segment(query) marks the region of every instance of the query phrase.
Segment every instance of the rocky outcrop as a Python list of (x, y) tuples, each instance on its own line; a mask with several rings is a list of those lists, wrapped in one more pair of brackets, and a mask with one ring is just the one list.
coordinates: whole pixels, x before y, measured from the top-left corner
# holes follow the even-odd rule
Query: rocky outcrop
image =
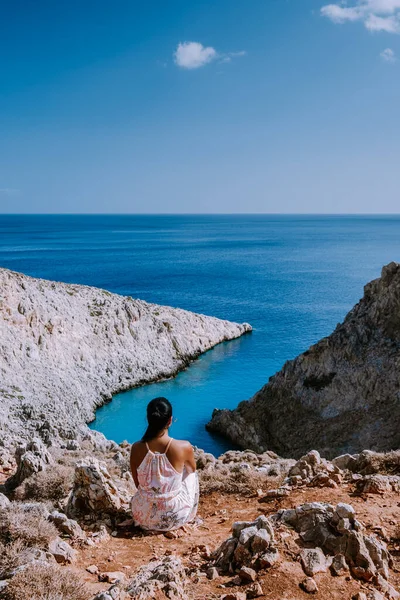
[(383, 268), (381, 277), (365, 286), (364, 296), (329, 337), (323, 339), (298, 357), (286, 363), (251, 400), (242, 402), (234, 411), (215, 410), (207, 429), (224, 435), (240, 446), (260, 452), (271, 449), (283, 456), (300, 456), (315, 447), (329, 458), (339, 454), (358, 452), (365, 448), (384, 451), (400, 447), (400, 429), (398, 425), (400, 417), (400, 264), (392, 263)]
[(202, 353), (220, 342), (238, 337), (252, 328), (246, 324), (242, 325), (173, 308), (151, 304), (91, 287), (53, 282), (29, 277), (4, 269), (0, 269), (0, 405), (0, 437), (4, 446), (9, 446), (3, 441), (5, 437), (27, 440), (38, 434), (46, 443), (60, 436), (74, 440), (80, 427), (94, 417), (95, 408), (110, 400), (113, 393), (145, 383), (172, 376)]
[(92, 457), (88, 457), (78, 462), (75, 469), (74, 486), (70, 495), (67, 511), (69, 515), (74, 516), (95, 515), (97, 519), (108, 516), (114, 517), (128, 515), (129, 513), (129, 502), (135, 490), (133, 480), (130, 484), (126, 480), (118, 486), (116, 479), (111, 477), (106, 464)]
[(128, 596), (136, 600), (151, 600), (155, 598), (168, 598), (172, 600), (189, 600), (186, 591), (186, 573), (181, 561), (178, 557), (172, 555), (143, 566), (135, 577), (127, 587)]
[(386, 545), (375, 537), (364, 533), (362, 524), (356, 520), (355, 511), (351, 505), (340, 503), (335, 508), (329, 504), (313, 502), (299, 506), (294, 509), (280, 510), (272, 519), (276, 525), (283, 524), (294, 528), (299, 535), (303, 543), (314, 548), (304, 548), (301, 554), (301, 560), (304, 571), (308, 575), (313, 575), (318, 572), (326, 570), (332, 563), (332, 557), (336, 557), (336, 563), (341, 562), (344, 569), (348, 565), (354, 577), (367, 581), (382, 578), (387, 580), (389, 576), (389, 568), (391, 561)]
[(7, 480), (7, 488), (12, 489), (20, 485), (29, 477), (46, 469), (50, 465), (54, 463), (54, 461), (51, 455), (41, 440), (35, 437), (32, 441), (27, 444), (22, 444), (18, 445), (15, 453), (15, 457), (17, 465), (17, 470), (15, 474)]
[(239, 521), (234, 523), (232, 529), (232, 536), (223, 542), (219, 548), (214, 552), (212, 564), (223, 572), (233, 572), (240, 569), (247, 568), (251, 570), (258, 570), (267, 568), (273, 565), (278, 559), (279, 555), (278, 551), (274, 545), (274, 531), (269, 519), (262, 515), (252, 522)]

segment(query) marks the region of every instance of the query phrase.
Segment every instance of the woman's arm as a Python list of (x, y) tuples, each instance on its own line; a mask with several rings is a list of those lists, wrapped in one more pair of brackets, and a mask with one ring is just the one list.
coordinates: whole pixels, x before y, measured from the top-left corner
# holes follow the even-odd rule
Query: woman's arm
[(130, 466), (133, 479), (135, 484), (138, 489), (139, 487), (139, 483), (137, 473), (137, 468), (136, 461), (135, 452), (137, 449), (137, 443), (136, 443), (131, 446), (130, 460)]
[(196, 459), (195, 461), (193, 446), (188, 442), (187, 441), (187, 446), (185, 454), (185, 467), (186, 465), (188, 471), (193, 472), (197, 471), (196, 470)]

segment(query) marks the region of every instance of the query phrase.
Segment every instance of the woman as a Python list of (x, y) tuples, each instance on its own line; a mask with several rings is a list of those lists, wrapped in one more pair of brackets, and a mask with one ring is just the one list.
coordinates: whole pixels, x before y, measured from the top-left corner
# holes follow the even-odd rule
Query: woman
[(199, 490), (195, 459), (193, 449), (190, 443), (186, 441), (175, 440), (169, 437), (169, 428), (172, 423), (172, 406), (166, 398), (160, 397), (154, 399), (148, 404), (147, 411), (148, 426), (142, 440), (132, 445), (130, 460), (132, 475), (138, 490), (131, 501), (132, 513), (135, 524), (147, 530), (156, 531), (169, 531), (180, 527), (193, 520), (196, 515), (198, 504)]

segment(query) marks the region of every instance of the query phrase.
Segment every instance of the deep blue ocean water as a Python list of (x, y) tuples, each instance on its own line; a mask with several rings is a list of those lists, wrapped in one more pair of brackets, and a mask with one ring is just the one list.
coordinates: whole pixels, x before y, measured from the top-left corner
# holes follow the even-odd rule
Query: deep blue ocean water
[(363, 285), (380, 274), (381, 266), (393, 260), (400, 261), (400, 217), (388, 216), (232, 216), (112, 215), (84, 216), (0, 215), (0, 265), (32, 276), (96, 286), (156, 303), (170, 305), (239, 322), (248, 321), (254, 328), (254, 332), (235, 341), (222, 344), (204, 355), (172, 380), (139, 388), (117, 395), (110, 404), (100, 409), (92, 426), (118, 441), (139, 439), (145, 427), (145, 406), (153, 396), (164, 395), (171, 400), (178, 420), (171, 431), (171, 436), (188, 438), (195, 444), (217, 454), (230, 446), (225, 442), (208, 434), (204, 427), (215, 407), (235, 407), (241, 400), (250, 398), (286, 360), (291, 359), (322, 337), (329, 334), (362, 295)]

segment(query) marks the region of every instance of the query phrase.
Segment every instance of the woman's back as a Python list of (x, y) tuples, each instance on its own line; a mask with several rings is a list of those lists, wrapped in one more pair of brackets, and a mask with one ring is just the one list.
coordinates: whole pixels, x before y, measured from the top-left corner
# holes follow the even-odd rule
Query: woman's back
[(148, 493), (152, 493), (155, 495), (163, 495), (172, 493), (180, 490), (182, 483), (182, 472), (177, 471), (170, 461), (167, 454), (173, 440), (171, 437), (164, 452), (153, 452), (150, 448), (146, 441), (145, 444), (147, 452), (137, 469), (137, 477), (140, 488)]
[(176, 440), (169, 437), (168, 432), (172, 422), (172, 407), (166, 398), (156, 398), (149, 403), (147, 410), (147, 416), (149, 425), (141, 441), (132, 445), (130, 458), (132, 475), (138, 490), (132, 499), (132, 513), (135, 523), (145, 529), (156, 531), (165, 531), (178, 528), (194, 518), (197, 510), (199, 492), (193, 448), (189, 442)]

